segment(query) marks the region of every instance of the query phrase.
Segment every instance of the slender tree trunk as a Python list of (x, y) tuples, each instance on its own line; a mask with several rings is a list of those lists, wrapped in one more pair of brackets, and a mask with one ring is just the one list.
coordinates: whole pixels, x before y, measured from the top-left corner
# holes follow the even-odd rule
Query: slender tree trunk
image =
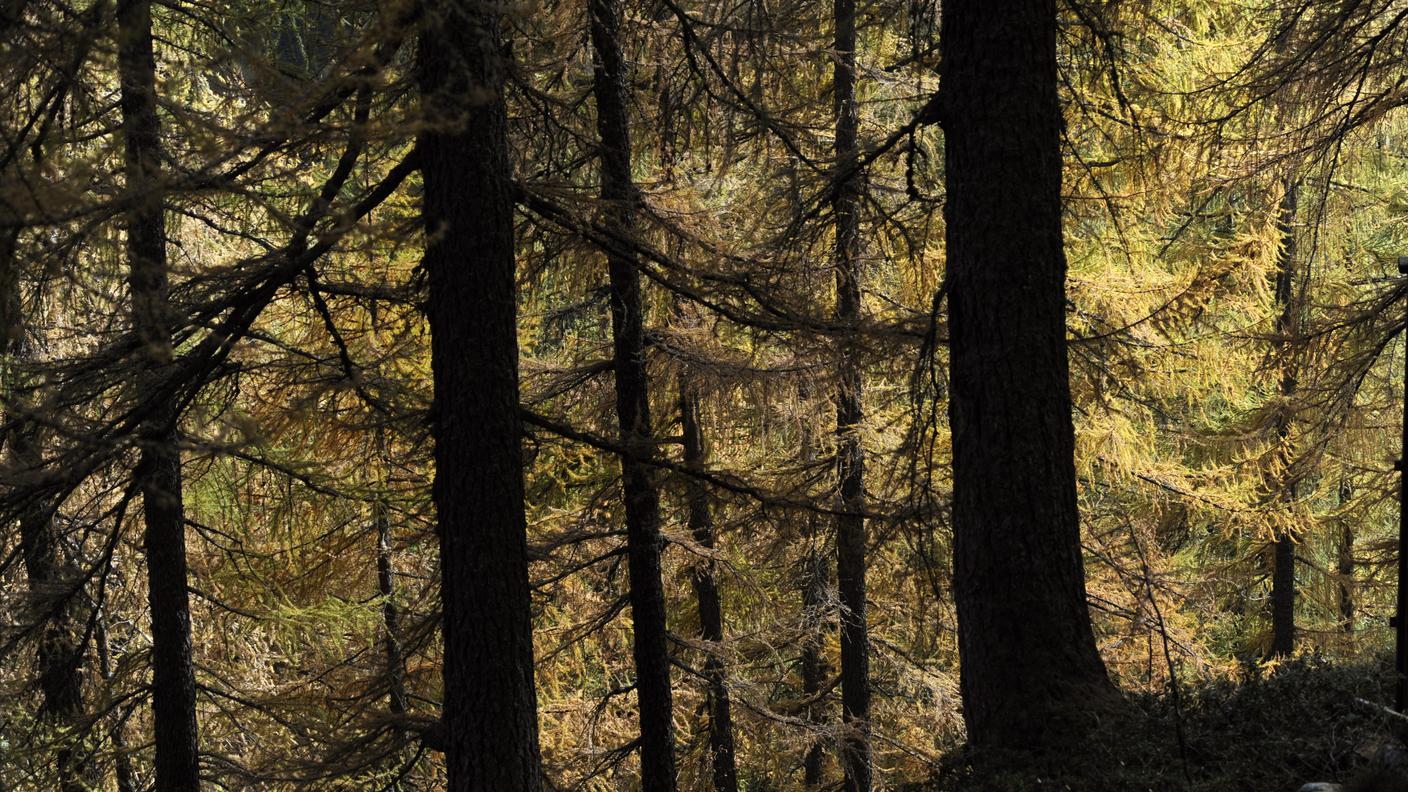
[[(154, 404), (140, 428), (141, 456), (134, 474), (143, 500), (152, 643), (152, 691), (155, 755), (155, 789), (159, 792), (193, 792), (199, 788), (199, 755), (180, 458), (177, 440), (177, 405), (169, 402)], [(127, 197), (132, 206), (126, 213), (132, 322), (146, 358), (146, 392), (157, 385), (172, 360), (171, 315), (166, 247), (166, 229), (161, 180), (162, 155), (157, 104), (150, 0), (123, 0), (118, 3), (120, 102), (126, 146)]]
[(1114, 702), (1114, 692), (1096, 647), (1087, 606), (1076, 494), (1072, 413), (1065, 334), (1065, 262), (1062, 234), (1060, 107), (1057, 94), (1056, 0), (1012, 0), (997, 14), (986, 0), (946, 0), (942, 7), (941, 111), (946, 141), (946, 227), (950, 317), (951, 401), (954, 490), (954, 594), (958, 616), (961, 689), (969, 740), (978, 749), (1040, 750), (1065, 744), (1093, 719), (1084, 711)]
[[(1341, 537), (1338, 549), (1337, 568), (1339, 579), (1339, 612), (1342, 631), (1348, 636), (1352, 636), (1354, 632), (1355, 611), (1354, 592), (1354, 554), (1355, 532), (1351, 521), (1347, 517), (1342, 517)], [(1338, 493), (1341, 510), (1348, 504), (1352, 496), (1352, 488), (1348, 480), (1341, 480)]]
[[(803, 759), (804, 786), (809, 789), (820, 786), (824, 776), (826, 752), (820, 736), (824, 731), (825, 709), (822, 693), (826, 681), (827, 669), (823, 653), (828, 606), (826, 589), (829, 582), (829, 569), (825, 555), (821, 549), (821, 519), (814, 511), (805, 515), (805, 539), (807, 548), (801, 560), (802, 604), (803, 609), (800, 665), (803, 698), (807, 702), (802, 717), (809, 727), (808, 746)], [(801, 434), (801, 453), (804, 467), (809, 468), (816, 462), (815, 442), (810, 428), (804, 424)], [(804, 388), (798, 399), (805, 403), (809, 395)]]
[[(708, 691), (710, 748), (715, 792), (738, 792), (730, 696), (720, 646), (723, 640), (723, 618), (714, 559), (700, 559), (690, 572), (700, 615), (700, 638), (709, 644), (703, 670)], [(678, 383), (684, 466), (692, 470), (703, 470), (706, 458), (703, 435), (699, 420), (699, 394), (682, 372)], [(688, 504), (688, 524), (695, 542), (711, 553), (715, 546), (715, 530), (707, 487), (698, 479), (688, 478), (685, 485)]]
[[(114, 720), (107, 734), (114, 754), (114, 770), (117, 792), (135, 792), (136, 788), (135, 775), (132, 767), (124, 730), (125, 716), (119, 709), (109, 713)], [(105, 617), (100, 609), (96, 621), (95, 635), (100, 673), (105, 683), (110, 684), (113, 675)]]
[[(1277, 455), (1283, 463), (1281, 471), (1280, 496), (1287, 505), (1294, 503), (1298, 494), (1289, 465), (1294, 456), (1290, 447), (1291, 411), (1290, 401), (1294, 398), (1297, 386), (1295, 366), (1290, 357), (1291, 334), (1295, 331), (1295, 296), (1296, 248), (1295, 225), (1298, 187), (1293, 178), (1285, 179), (1285, 192), (1280, 208), (1279, 224), (1282, 242), (1275, 282), (1275, 295), (1279, 311), (1276, 328), (1282, 358), (1279, 388), (1283, 403), (1278, 411), (1276, 422), (1277, 439), (1280, 444)], [(1296, 540), (1292, 531), (1288, 528), (1278, 534), (1273, 544), (1273, 565), (1271, 598), (1272, 632), (1270, 655), (1274, 657), (1289, 656), (1294, 649), (1296, 637), (1295, 614), (1295, 558)]]
[(445, 753), (449, 792), (541, 790), (519, 411), (514, 230), (514, 187), (507, 140), (504, 49), (495, 5), (477, 0), (430, 0), (424, 4), (425, 28), (419, 47), (419, 77), (428, 124), (419, 141), (424, 187), (423, 208), (428, 238), (424, 261), (429, 287), (426, 309), (432, 336), (433, 415), (436, 473), (433, 493), (440, 538), (444, 655), (443, 669)]
[(822, 692), (826, 683), (827, 667), (823, 654), (826, 604), (826, 587), (829, 577), (826, 559), (812, 548), (803, 559), (805, 577), (803, 581), (804, 634), (801, 650), (800, 666), (803, 696), (807, 702), (802, 716), (809, 726), (808, 745), (803, 760), (804, 785), (808, 788), (820, 787), (824, 778), (826, 755), (824, 741), (819, 738), (825, 727), (825, 702), (822, 698)]
[[(39, 719), (67, 734), (58, 748), (55, 765), (61, 792), (83, 792), (88, 768), (77, 756), (71, 744), (79, 732), (83, 717), (83, 673), (82, 617), (72, 586), (78, 575), (62, 558), (50, 503), (39, 501), (26, 504), (19, 514), (20, 547), (34, 614), (46, 622), (40, 629), (36, 660), (41, 697)], [(31, 357), (27, 323), (24, 319), (16, 253), (23, 220), (0, 201), (0, 319), (0, 352), (21, 363)], [(6, 384), (7, 412), (3, 420), (10, 425), (3, 440), (8, 447), (10, 467), (22, 477), (42, 465), (40, 429), (27, 416), (27, 384), (14, 377)]]
[[(841, 677), (843, 726), (839, 747), (845, 792), (865, 792), (871, 788), (870, 707), (868, 640), (866, 600), (866, 542), (864, 516), (864, 456), (859, 433), (863, 418), (859, 352), (855, 345), (843, 339), (837, 364), (837, 463), (839, 487), (837, 530), (837, 572), (840, 612)], [(856, 0), (834, 0), (834, 92), (836, 173), (852, 172), (857, 158), (858, 107), (855, 92)], [(859, 225), (860, 175), (855, 173), (841, 184), (835, 195), (836, 317), (843, 322), (857, 322), (861, 316), (861, 295), (859, 283)]]
[[(405, 685), (405, 664), (400, 641), (400, 615), (395, 599), (392, 535), (392, 524), (389, 505), (386, 499), (386, 481), (383, 475), (372, 509), (377, 538), (376, 557), (378, 592), (382, 601), (381, 611), (385, 633), (384, 644), (388, 690), (388, 708), (393, 715), (403, 715), (408, 709)], [(389, 470), (384, 428), (378, 428), (376, 434), (377, 457), (383, 471)]]
[[(617, 416), (622, 443), (627, 452), (621, 456), (622, 484), (625, 504), (637, 695), (639, 703), (642, 787), (649, 792), (669, 792), (676, 787), (669, 658), (661, 566), (662, 536), (660, 532), (659, 499), (653, 468), (647, 463), (654, 455), (644, 352), (643, 304), (636, 259), (627, 253), (609, 252), (607, 256), (612, 324)], [(621, 8), (618, 0), (589, 0), (590, 33), (596, 57), (594, 86), (601, 151), (601, 190), (606, 224), (624, 239), (634, 236), (636, 191), (631, 174), (631, 149), (626, 100), (627, 66), (620, 49)]]

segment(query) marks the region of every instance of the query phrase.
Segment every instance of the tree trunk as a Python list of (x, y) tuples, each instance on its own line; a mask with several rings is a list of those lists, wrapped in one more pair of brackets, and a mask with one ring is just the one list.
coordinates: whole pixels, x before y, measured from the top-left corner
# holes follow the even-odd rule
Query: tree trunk
[[(168, 402), (150, 405), (150, 415), (140, 426), (141, 455), (134, 475), (143, 500), (152, 643), (152, 692), (155, 754), (155, 788), (157, 792), (195, 792), (199, 786), (199, 752), (188, 589), (180, 453), (177, 441), (177, 404)], [(161, 167), (162, 159), (156, 89), (150, 0), (122, 0), (118, 5), (120, 100), (126, 146), (127, 199), (132, 203), (126, 214), (132, 323), (146, 357), (143, 393), (155, 387), (172, 361), (171, 319)]]
[[(692, 569), (691, 576), (698, 603), (701, 639), (709, 644), (703, 671), (708, 690), (709, 732), (714, 792), (737, 792), (738, 788), (730, 699), (720, 645), (723, 640), (723, 617), (713, 558), (699, 560)], [(705, 461), (705, 450), (699, 418), (699, 395), (683, 372), (678, 382), (684, 465), (690, 470), (703, 470)], [(695, 542), (711, 553), (715, 546), (715, 531), (707, 487), (699, 479), (687, 478), (685, 487), (688, 504), (688, 524)]]
[[(386, 499), (386, 481), (383, 473), (372, 507), (374, 523), (377, 535), (376, 557), (378, 592), (382, 601), (381, 611), (385, 633), (384, 644), (388, 690), (388, 709), (394, 715), (401, 715), (407, 712), (408, 707), (405, 686), (405, 664), (400, 642), (400, 616), (395, 597), (391, 518), (389, 505)], [(378, 462), (384, 472), (389, 469), (384, 427), (376, 430), (376, 450)]]
[[(1276, 328), (1281, 357), (1279, 386), (1282, 402), (1277, 412), (1276, 429), (1279, 445), (1277, 456), (1283, 462), (1279, 475), (1284, 479), (1279, 482), (1282, 500), (1288, 505), (1295, 502), (1297, 494), (1289, 465), (1294, 456), (1290, 446), (1291, 410), (1290, 401), (1295, 395), (1297, 384), (1295, 367), (1290, 357), (1291, 335), (1295, 332), (1296, 304), (1295, 296), (1296, 248), (1295, 223), (1297, 208), (1297, 185), (1292, 177), (1285, 180), (1285, 192), (1280, 208), (1279, 226), (1282, 242), (1275, 282), (1275, 297), (1279, 311)], [(1272, 621), (1272, 639), (1269, 654), (1274, 657), (1288, 656), (1293, 652), (1296, 638), (1295, 613), (1295, 537), (1291, 529), (1284, 529), (1274, 539), (1271, 603)]]
[[(1352, 636), (1354, 632), (1355, 609), (1354, 594), (1354, 552), (1355, 534), (1351, 520), (1342, 516), (1341, 538), (1338, 549), (1337, 568), (1339, 579), (1339, 612), (1342, 631), (1348, 636)], [(1342, 511), (1352, 497), (1352, 488), (1348, 480), (1342, 480), (1338, 489), (1339, 503)]]
[(807, 748), (803, 760), (804, 786), (809, 789), (820, 787), (824, 778), (826, 753), (821, 735), (825, 728), (825, 702), (822, 692), (826, 683), (827, 665), (822, 653), (827, 609), (826, 591), (829, 575), (826, 560), (814, 547), (810, 547), (803, 560), (803, 627), (804, 633), (801, 649), (800, 667), (802, 678), (802, 691), (806, 705), (803, 716), (810, 729)]
[[(821, 693), (826, 682), (827, 668), (823, 653), (828, 606), (826, 589), (829, 582), (828, 565), (821, 547), (820, 515), (810, 510), (804, 516), (806, 550), (801, 561), (801, 581), (803, 613), (800, 664), (803, 697), (807, 703), (802, 717), (809, 727), (808, 744), (803, 760), (804, 786), (809, 789), (820, 787), (824, 776), (826, 754), (821, 736), (825, 723), (825, 702)], [(809, 470), (816, 460), (816, 446), (810, 427), (804, 421), (800, 439), (802, 463)], [(809, 399), (809, 392), (804, 386), (799, 394), (799, 401), (805, 404)]]
[(1076, 493), (1072, 408), (1065, 337), (1065, 263), (1062, 234), (1060, 108), (1057, 95), (1056, 0), (1014, 0), (996, 14), (986, 0), (947, 0), (942, 6), (941, 104), (946, 144), (946, 226), (950, 318), (951, 402), (954, 490), (954, 594), (958, 615), (961, 693), (969, 740), (976, 749), (1042, 750), (1064, 745), (1093, 720), (1086, 710), (1114, 701), (1114, 692), (1096, 647), (1087, 606)]
[(519, 411), (514, 230), (514, 188), (507, 139), (503, 43), (495, 7), (477, 0), (434, 0), (425, 4), (425, 27), (419, 47), (419, 79), (428, 120), (419, 141), (424, 187), (423, 210), (428, 240), (423, 263), (429, 281), (426, 311), (431, 331), (434, 402), (432, 420), (436, 474), (433, 490), (440, 540), (444, 652), (443, 660), (445, 757), (449, 792), (541, 790)]
[[(76, 755), (71, 743), (80, 736), (83, 715), (83, 665), (82, 618), (73, 586), (79, 575), (62, 559), (50, 502), (32, 501), (22, 507), (19, 516), (20, 548), (34, 615), (45, 622), (40, 629), (36, 660), (41, 697), (38, 716), (61, 735), (55, 763), (60, 792), (81, 792), (88, 787), (83, 779), (89, 768)], [(0, 352), (18, 363), (30, 360), (29, 329), (24, 317), (16, 252), (23, 220), (0, 202), (0, 318)], [(8, 400), (4, 421), (8, 426), (3, 442), (8, 446), (10, 466), (22, 477), (42, 466), (40, 428), (25, 414), (30, 408), (27, 384), (14, 377), (5, 385)]]
[[(120, 709), (109, 712), (112, 721), (108, 734), (114, 757), (114, 770), (117, 792), (135, 792), (136, 783), (125, 735), (125, 714)], [(113, 676), (106, 625), (107, 619), (100, 609), (96, 615), (95, 638), (100, 673), (105, 683), (111, 684)]]
[[(676, 787), (667, 625), (661, 576), (662, 536), (660, 532), (659, 496), (650, 459), (654, 457), (644, 352), (643, 304), (636, 259), (631, 255), (612, 251), (607, 254), (618, 426), (624, 451), (621, 460), (629, 565), (630, 598), (633, 620), (636, 688), (639, 704), (642, 787), (649, 792), (670, 792)], [(594, 83), (601, 162), (601, 195), (604, 205), (604, 222), (623, 240), (634, 236), (636, 191), (631, 175), (631, 150), (626, 100), (627, 66), (620, 49), (621, 11), (618, 0), (589, 0), (590, 33), (596, 57)]]
[[(841, 682), (843, 720), (839, 751), (845, 792), (867, 792), (871, 787), (870, 708), (868, 637), (866, 602), (866, 541), (864, 516), (864, 460), (859, 431), (863, 418), (859, 352), (855, 345), (842, 339), (837, 364), (837, 467), (839, 488), (837, 530), (837, 574), (840, 611)], [(832, 208), (835, 214), (836, 316), (840, 322), (858, 322), (861, 316), (861, 296), (859, 284), (859, 225), (860, 175), (853, 172), (857, 156), (858, 109), (855, 92), (856, 0), (834, 0), (834, 91), (836, 174), (851, 173), (836, 190)]]

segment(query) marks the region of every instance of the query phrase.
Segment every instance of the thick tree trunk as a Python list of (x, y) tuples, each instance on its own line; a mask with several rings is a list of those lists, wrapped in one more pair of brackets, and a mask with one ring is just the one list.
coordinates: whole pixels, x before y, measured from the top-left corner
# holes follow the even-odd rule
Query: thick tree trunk
[[(843, 727), (838, 747), (845, 792), (866, 792), (871, 786), (869, 658), (866, 601), (866, 541), (864, 516), (864, 459), (859, 431), (863, 420), (861, 379), (858, 348), (843, 338), (837, 363), (837, 465), (839, 488), (837, 530), (837, 574), (840, 611), (841, 680)], [(834, 0), (834, 91), (836, 174), (853, 172), (858, 155), (858, 110), (855, 92), (856, 0)], [(856, 172), (842, 183), (834, 196), (836, 277), (836, 318), (842, 322), (857, 322), (861, 316), (861, 295), (859, 283), (859, 224), (860, 176)]]
[(942, 6), (942, 109), (946, 146), (946, 223), (951, 345), (951, 418), (954, 486), (954, 593), (958, 618), (962, 700), (970, 743), (978, 749), (1040, 750), (1064, 744), (1092, 719), (1083, 711), (1115, 699), (1095, 643), (1086, 601), (1073, 454), (1074, 442), (1065, 334), (1065, 263), (1062, 234), (1060, 108), (1057, 95), (1056, 0), (1013, 0), (997, 14), (986, 0), (947, 0)]
[[(719, 646), (723, 640), (723, 618), (714, 559), (700, 559), (690, 572), (698, 604), (701, 639), (710, 644), (703, 671), (708, 690), (709, 732), (714, 792), (737, 792), (738, 788), (730, 697), (726, 679), (726, 670)], [(705, 461), (705, 448), (699, 418), (699, 395), (683, 372), (678, 383), (684, 466), (692, 470), (703, 470)], [(689, 478), (685, 485), (688, 504), (688, 525), (695, 543), (711, 553), (715, 546), (715, 530), (707, 487), (699, 479)]]
[[(661, 574), (662, 536), (660, 532), (659, 497), (654, 472), (648, 462), (654, 455), (644, 352), (643, 304), (636, 259), (629, 255), (610, 251), (607, 256), (612, 326), (617, 418), (624, 451), (621, 460), (629, 564), (630, 598), (633, 620), (636, 688), (639, 704), (642, 787), (649, 792), (670, 792), (676, 785), (667, 625)], [(627, 66), (620, 49), (621, 11), (618, 0), (589, 0), (590, 34), (596, 57), (594, 84), (601, 163), (601, 193), (606, 224), (626, 240), (634, 235), (636, 191), (631, 174), (631, 149), (626, 100)]]
[[(143, 500), (152, 643), (152, 692), (155, 756), (155, 789), (159, 792), (195, 792), (199, 787), (199, 758), (180, 456), (176, 430), (178, 417), (175, 403), (151, 404), (150, 414), (140, 427), (141, 456), (134, 475)], [(132, 322), (146, 358), (146, 391), (159, 382), (172, 357), (165, 217), (161, 184), (162, 157), (156, 91), (150, 0), (122, 0), (118, 5), (120, 99), (126, 148), (127, 199), (132, 203), (126, 214)]]
[[(1290, 441), (1291, 401), (1295, 395), (1297, 383), (1295, 366), (1290, 356), (1291, 335), (1295, 332), (1296, 302), (1295, 298), (1296, 246), (1295, 225), (1298, 187), (1293, 178), (1286, 178), (1284, 195), (1280, 208), (1279, 226), (1282, 242), (1275, 282), (1275, 297), (1279, 311), (1276, 328), (1281, 355), (1279, 388), (1283, 402), (1278, 411), (1276, 423), (1277, 439), (1281, 446), (1276, 453), (1282, 464), (1279, 475), (1285, 479), (1279, 483), (1281, 499), (1288, 505), (1296, 501), (1297, 491), (1288, 466), (1293, 457)], [(1296, 586), (1295, 581), (1295, 538), (1292, 530), (1287, 529), (1280, 532), (1274, 540), (1271, 602), (1272, 638), (1269, 654), (1274, 657), (1288, 656), (1293, 652), (1296, 638), (1295, 613)]]
[(426, 311), (432, 335), (433, 410), (436, 474), (433, 494), (440, 538), (444, 645), (443, 660), (445, 757), (449, 792), (541, 790), (519, 411), (514, 230), (514, 188), (507, 141), (503, 47), (495, 5), (474, 0), (434, 0), (425, 4), (425, 29), (419, 46), (419, 76), (428, 123), (420, 138), (427, 245), (423, 264), (429, 280)]

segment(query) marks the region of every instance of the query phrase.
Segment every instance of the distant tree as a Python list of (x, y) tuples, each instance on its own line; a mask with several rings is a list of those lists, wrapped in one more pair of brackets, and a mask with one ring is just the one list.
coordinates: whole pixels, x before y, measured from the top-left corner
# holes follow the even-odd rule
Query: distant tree
[[(724, 636), (724, 620), (715, 558), (704, 557), (696, 560), (691, 571), (691, 580), (695, 593), (699, 615), (699, 637), (707, 643), (703, 673), (707, 687), (707, 702), (709, 713), (709, 740), (713, 787), (716, 792), (737, 792), (738, 784), (730, 694), (722, 651)], [(677, 379), (677, 396), (681, 433), (682, 461), (686, 468), (697, 475), (707, 468), (707, 449), (701, 415), (701, 398), (698, 385), (683, 367)], [(686, 479), (687, 523), (692, 538), (705, 553), (715, 553), (717, 533), (708, 486), (696, 476)], [(697, 325), (696, 318), (681, 319)]]
[[(1275, 328), (1279, 374), (1277, 386), (1281, 400), (1274, 421), (1277, 445), (1279, 500), (1292, 505), (1297, 497), (1297, 485), (1293, 468), (1294, 450), (1291, 446), (1293, 407), (1298, 381), (1294, 351), (1295, 337), (1299, 330), (1300, 298), (1300, 267), (1297, 257), (1297, 198), (1300, 187), (1294, 178), (1288, 177), (1283, 181), (1284, 193), (1278, 212), (1281, 242), (1274, 284), (1277, 312)], [(1272, 589), (1271, 593), (1272, 637), (1269, 654), (1274, 657), (1290, 656), (1296, 645), (1296, 558), (1298, 539), (1294, 531), (1287, 526), (1276, 533), (1272, 548)]]
[[(625, 516), (637, 694), (640, 720), (640, 751), (643, 788), (663, 792), (675, 789), (676, 778), (670, 662), (661, 563), (664, 540), (660, 531), (659, 491), (651, 461), (658, 455), (653, 446), (648, 377), (645, 358), (645, 310), (636, 258), (618, 245), (607, 253), (608, 279), (617, 424), (624, 453), (620, 455)], [(629, 79), (627, 61), (621, 50), (622, 13), (619, 0), (590, 0), (590, 36), (595, 54), (593, 91), (597, 113), (601, 191), (607, 227), (618, 240), (634, 239), (637, 192), (631, 173), (631, 140), (626, 95)]]

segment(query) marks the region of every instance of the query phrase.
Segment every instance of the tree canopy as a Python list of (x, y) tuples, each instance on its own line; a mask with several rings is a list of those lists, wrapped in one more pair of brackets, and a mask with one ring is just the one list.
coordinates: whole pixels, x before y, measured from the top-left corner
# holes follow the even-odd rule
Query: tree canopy
[[(1148, 742), (1178, 761), (1129, 788), (1239, 788), (1352, 769), (1368, 740), (1396, 741), (1385, 659), (1393, 647), (1408, 329), (1408, 6), (1398, 0), (832, 0), (529, 0), (259, 0), (222, 4), (111, 0), (0, 0), (0, 501), (0, 790), (632, 790), (973, 789), (1030, 760), (1060, 777), (1106, 739), (1118, 764)], [(1353, 742), (1297, 764), (1266, 752), (1242, 763), (1209, 747), (1274, 707), (1319, 707), (1323, 691), (1330, 722), (1277, 724), (1287, 734)]]

